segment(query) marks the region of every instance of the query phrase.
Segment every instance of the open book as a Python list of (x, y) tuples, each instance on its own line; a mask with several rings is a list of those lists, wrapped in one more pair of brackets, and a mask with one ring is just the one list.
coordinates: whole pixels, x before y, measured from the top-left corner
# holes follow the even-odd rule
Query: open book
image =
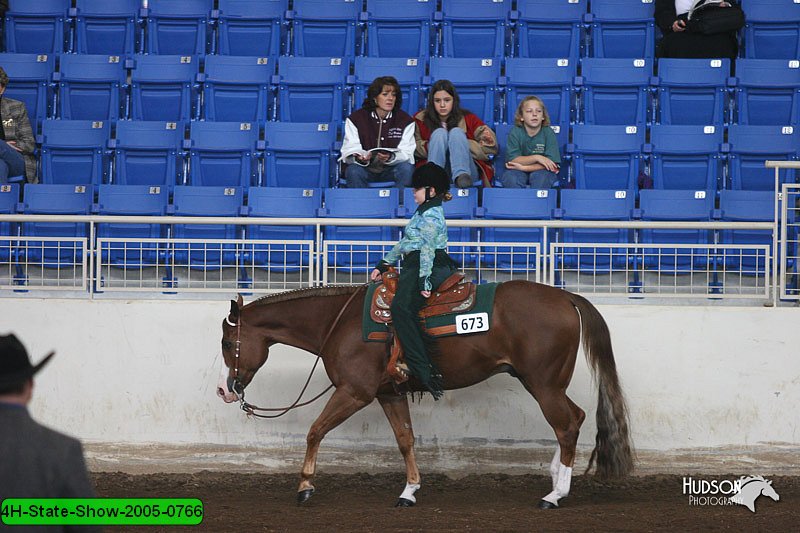
[[(377, 159), (377, 154), (387, 154), (390, 156), (388, 160), (389, 161), (393, 160), (396, 153), (400, 152), (400, 150), (396, 148), (377, 147), (372, 149), (355, 152), (348, 154), (353, 156), (352, 163), (364, 166), (371, 166), (375, 165), (382, 166), (384, 163)], [(369, 156), (369, 161), (363, 162), (354, 156), (359, 155), (363, 157)]]

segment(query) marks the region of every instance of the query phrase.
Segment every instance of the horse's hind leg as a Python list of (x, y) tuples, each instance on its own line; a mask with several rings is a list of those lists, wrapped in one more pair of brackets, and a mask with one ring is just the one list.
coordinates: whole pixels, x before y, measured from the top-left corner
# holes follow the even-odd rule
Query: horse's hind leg
[[(553, 490), (556, 490), (558, 481), (558, 477), (561, 463), (561, 446), (560, 444), (556, 446), (555, 453), (550, 465), (550, 471), (552, 479), (552, 486)], [(578, 430), (579, 430), (586, 417), (585, 412), (567, 396), (567, 401), (574, 417), (577, 421)]]
[(347, 392), (342, 388), (337, 388), (327, 403), (322, 412), (312, 425), (307, 436), (307, 448), (301, 474), (301, 480), (298, 490), (298, 503), (302, 503), (308, 500), (314, 492), (312, 481), (315, 474), (317, 456), (320, 443), (326, 434), (363, 407), (371, 403), (372, 398), (367, 399), (357, 398)]
[(400, 450), (405, 462), (407, 478), (406, 487), (396, 503), (396, 507), (410, 507), (416, 503), (415, 492), (420, 488), (420, 477), (414, 451), (414, 438), (407, 396), (393, 395), (391, 396), (379, 396), (378, 400), (382, 407), (395, 435)]
[(552, 390), (536, 394), (543, 413), (548, 422), (554, 430), (559, 445), (550, 467), (550, 471), (553, 478), (553, 490), (543, 498), (540, 504), (540, 508), (551, 508), (558, 507), (558, 501), (569, 494), (572, 474), (580, 425), (585, 417), (585, 413), (567, 397), (562, 390)]

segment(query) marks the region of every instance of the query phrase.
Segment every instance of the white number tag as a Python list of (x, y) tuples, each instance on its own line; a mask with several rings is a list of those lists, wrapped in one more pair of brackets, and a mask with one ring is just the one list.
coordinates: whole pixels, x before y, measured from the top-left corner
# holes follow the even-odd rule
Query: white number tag
[(489, 327), (488, 318), (488, 313), (485, 312), (479, 313), (456, 315), (456, 330), (457, 334), (476, 333), (474, 332), (488, 331)]

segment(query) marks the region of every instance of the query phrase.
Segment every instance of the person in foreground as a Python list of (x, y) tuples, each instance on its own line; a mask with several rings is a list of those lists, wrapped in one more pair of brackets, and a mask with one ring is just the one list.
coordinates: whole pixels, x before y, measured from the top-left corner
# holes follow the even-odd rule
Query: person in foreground
[(447, 231), (442, 202), (450, 200), (450, 180), (443, 168), (430, 162), (416, 169), (412, 178), (415, 201), (418, 207), (404, 230), (403, 237), (379, 263), (372, 272), (370, 278), (374, 281), (380, 280), (382, 274), (402, 256), (402, 265), (396, 293), (391, 304), (391, 311), (394, 328), (404, 352), (405, 359), (410, 371), (432, 395), (437, 401), (442, 395), (442, 377), (426, 348), (427, 334), (422, 330), (418, 313), (431, 293), (456, 270), (457, 264), (446, 252), (447, 240)]
[[(54, 352), (44, 357), (37, 365), (33, 366), (25, 348), (14, 334), (0, 336), (0, 500), (7, 498), (94, 498), (95, 494), (85, 464), (81, 443), (77, 440), (45, 427), (33, 420), (27, 409), (33, 390), (33, 376), (49, 362)], [(99, 531), (98, 527), (86, 526), (61, 528), (54, 526), (47, 531)]]

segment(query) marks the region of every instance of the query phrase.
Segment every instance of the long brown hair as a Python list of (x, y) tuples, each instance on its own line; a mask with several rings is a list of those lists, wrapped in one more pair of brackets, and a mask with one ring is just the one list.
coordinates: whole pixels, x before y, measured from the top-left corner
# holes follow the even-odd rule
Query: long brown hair
[(375, 100), (378, 95), (382, 92), (384, 86), (390, 86), (394, 89), (396, 96), (393, 111), (400, 109), (402, 105), (402, 92), (399, 84), (396, 78), (392, 76), (383, 76), (374, 79), (368, 88), (366, 96), (362, 104), (362, 108), (369, 111), (374, 111), (377, 107)]
[(432, 85), (428, 94), (427, 103), (425, 110), (423, 123), (431, 132), (440, 127), (442, 122), (440, 117), (436, 111), (434, 104), (434, 94), (440, 91), (445, 91), (453, 97), (453, 106), (451, 111), (447, 118), (446, 122), (448, 130), (457, 127), (467, 110), (463, 110), (460, 106), (460, 99), (454, 85), (448, 80), (445, 79), (437, 81)]

